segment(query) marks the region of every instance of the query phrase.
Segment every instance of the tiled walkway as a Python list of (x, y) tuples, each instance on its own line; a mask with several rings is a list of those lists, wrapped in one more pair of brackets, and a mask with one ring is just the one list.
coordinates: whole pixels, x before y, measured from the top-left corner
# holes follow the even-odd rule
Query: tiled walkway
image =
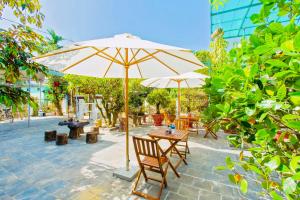
[[(29, 129), (25, 121), (12, 124), (0, 124), (0, 199), (82, 199), (86, 200), (93, 199), (134, 199), (138, 197), (130, 195), (132, 183), (112, 177), (112, 171), (125, 166), (125, 138), (123, 133), (115, 132), (108, 132), (101, 135), (97, 144), (86, 144), (84, 135), (78, 140), (69, 140), (69, 144), (62, 146), (56, 146), (54, 142), (44, 143), (44, 131), (48, 129), (55, 129), (59, 132), (68, 132), (68, 128), (57, 126), (60, 119), (56, 118), (33, 120)], [(210, 138), (205, 139), (202, 132), (198, 137), (194, 133), (190, 138), (190, 146), (191, 154), (188, 158), (188, 166), (182, 165), (178, 168), (182, 178), (176, 178), (171, 170), (167, 176), (168, 186), (164, 191), (161, 199), (179, 200), (184, 199), (225, 200), (238, 199), (258, 199), (255, 192), (250, 191), (246, 198), (240, 195), (239, 191), (228, 182), (227, 173), (214, 170), (214, 166), (223, 165), (225, 157), (229, 155), (236, 159), (239, 152), (229, 148), (224, 135), (220, 134), (220, 139), (216, 140)], [(130, 130), (132, 135), (146, 135), (148, 131), (156, 127), (142, 127)], [(158, 186), (151, 184), (143, 184), (142, 189), (155, 194)], [(131, 143), (131, 165), (137, 165)], [(90, 127), (86, 127), (87, 132)], [(255, 188), (255, 184), (250, 187)]]

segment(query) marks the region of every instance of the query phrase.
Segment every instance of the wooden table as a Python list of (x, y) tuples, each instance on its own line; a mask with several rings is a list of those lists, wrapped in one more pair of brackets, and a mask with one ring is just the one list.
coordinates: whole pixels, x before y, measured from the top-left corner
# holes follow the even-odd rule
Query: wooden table
[(81, 133), (84, 133), (83, 128), (85, 126), (89, 124), (89, 122), (78, 122), (74, 121), (70, 122), (65, 121), (63, 122), (59, 122), (58, 126), (59, 125), (62, 126), (67, 125), (70, 130), (69, 134), (69, 138), (74, 139), (75, 139), (79, 138)]
[(189, 125), (189, 128), (193, 128), (193, 123), (199, 121), (199, 117), (191, 116), (180, 116), (180, 119), (184, 119), (188, 121)]
[(175, 130), (175, 133), (170, 134), (166, 133), (166, 131), (167, 129), (162, 128), (160, 129), (151, 131), (151, 132), (147, 135), (154, 139), (159, 140), (163, 140), (161, 139), (167, 140), (170, 142), (170, 146), (165, 150), (164, 150), (159, 146), (162, 156), (166, 156), (167, 158), (167, 154), (173, 149), (178, 154), (179, 158), (179, 160), (175, 165), (173, 170), (177, 176), (178, 177), (180, 177), (177, 171), (176, 170), (182, 161), (183, 162), (187, 165), (187, 162), (185, 158), (181, 155), (179, 151), (176, 147), (176, 144), (186, 137), (188, 133), (189, 132), (179, 130)]

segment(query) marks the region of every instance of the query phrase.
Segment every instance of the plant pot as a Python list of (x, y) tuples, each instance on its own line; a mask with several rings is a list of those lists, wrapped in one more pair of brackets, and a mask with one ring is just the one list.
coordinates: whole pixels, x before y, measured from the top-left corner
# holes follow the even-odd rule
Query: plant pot
[(152, 117), (154, 121), (154, 125), (157, 126), (162, 126), (162, 122), (164, 119), (164, 115), (162, 114), (153, 114)]
[(175, 121), (176, 117), (176, 115), (170, 114), (168, 114), (167, 117), (169, 123), (173, 123)]

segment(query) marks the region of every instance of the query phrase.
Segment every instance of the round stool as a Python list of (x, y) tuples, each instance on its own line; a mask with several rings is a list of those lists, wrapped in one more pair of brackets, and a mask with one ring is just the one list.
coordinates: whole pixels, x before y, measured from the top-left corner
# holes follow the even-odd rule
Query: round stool
[(99, 134), (99, 127), (94, 126), (96, 127), (91, 127), (91, 132), (93, 132)]
[(90, 144), (97, 143), (98, 139), (98, 134), (94, 132), (88, 132), (86, 135), (86, 143)]
[(52, 141), (55, 141), (56, 139), (56, 134), (57, 134), (56, 130), (47, 130), (46, 132), (45, 130), (44, 139), (46, 142)]
[(64, 145), (68, 143), (68, 134), (62, 133), (58, 134), (56, 136), (56, 145)]

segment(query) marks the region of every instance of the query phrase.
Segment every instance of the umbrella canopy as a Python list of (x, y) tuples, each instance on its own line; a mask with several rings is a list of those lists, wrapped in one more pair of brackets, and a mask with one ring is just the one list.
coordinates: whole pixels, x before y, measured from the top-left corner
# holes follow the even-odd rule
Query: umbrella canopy
[(105, 78), (124, 78), (125, 66), (129, 66), (128, 71), (128, 77), (133, 78), (147, 78), (169, 76), (177, 75), (198, 69), (204, 65), (198, 60), (190, 50), (172, 46), (156, 43), (141, 39), (135, 36), (128, 34), (121, 34), (110, 38), (79, 42), (42, 56), (37, 57), (35, 61), (51, 68), (51, 69), (71, 74), (77, 74)]
[(193, 72), (189, 72), (176, 76), (165, 77), (155, 78), (150, 78), (141, 82), (142, 85), (147, 87), (164, 88), (178, 88), (178, 82), (180, 82), (180, 88), (190, 88), (199, 87), (203, 85), (204, 83), (204, 79), (208, 78), (208, 76), (199, 73)]
[(182, 88), (190, 88), (201, 87), (204, 83), (204, 79), (209, 78), (208, 76), (199, 73), (193, 72), (189, 72), (177, 76), (173, 76), (157, 78), (152, 78), (142, 81), (141, 84), (147, 87), (164, 88), (178, 88), (178, 118), (180, 115), (180, 97), (181, 99), (180, 90)]
[(195, 70), (204, 66), (194, 55), (190, 50), (172, 46), (156, 43), (149, 41), (143, 40), (138, 37), (125, 33), (126, 34), (117, 35), (111, 38), (101, 39), (79, 42), (53, 52), (34, 58), (35, 61), (49, 67), (50, 68), (64, 73), (82, 75), (105, 78), (125, 78), (125, 110), (126, 118), (125, 122), (126, 136), (126, 166), (129, 170), (129, 147), (128, 143), (129, 139), (128, 126), (128, 78), (147, 78), (177, 75)]

